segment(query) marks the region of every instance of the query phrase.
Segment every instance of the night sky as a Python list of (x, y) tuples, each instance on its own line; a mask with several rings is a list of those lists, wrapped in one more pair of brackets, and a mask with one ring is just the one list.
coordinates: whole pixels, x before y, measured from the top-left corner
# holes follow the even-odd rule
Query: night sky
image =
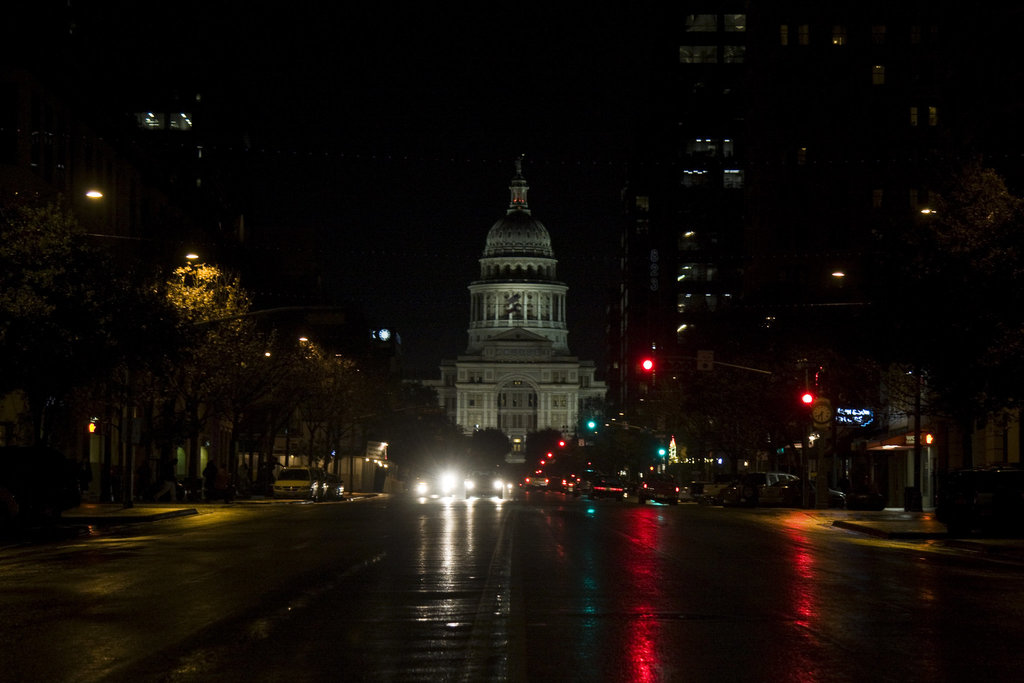
[(450, 13), (424, 2), (410, 7), (385, 3), (307, 8), (301, 3), (231, 2), (181, 2), (159, 7), (165, 16), (138, 16), (135, 4), (101, 3), (96, 13), (79, 6), (75, 45), (113, 101), (153, 89), (202, 92), (209, 125), (219, 132), (206, 154), (229, 161), (246, 179), (238, 196), (248, 228), (271, 239), (287, 262), (311, 249), (333, 265), (324, 283), (403, 336), (409, 375), (436, 378), (438, 362), (464, 350), (468, 320), (468, 283), (478, 275), (478, 261), (489, 227), (506, 212), (514, 158), (523, 153), (531, 210), (550, 232), (562, 280), (569, 284), (570, 348), (583, 359), (595, 359), (603, 375), (605, 307), (616, 273), (616, 214), (637, 112), (649, 106), (652, 51), (672, 45), (653, 38), (659, 18), (644, 14), (647, 25), (616, 12), (575, 12), (516, 3), (481, 3)]

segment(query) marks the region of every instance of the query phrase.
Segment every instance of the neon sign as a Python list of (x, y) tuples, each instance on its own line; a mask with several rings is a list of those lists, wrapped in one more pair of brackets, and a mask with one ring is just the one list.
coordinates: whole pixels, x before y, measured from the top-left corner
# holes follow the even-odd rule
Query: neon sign
[(856, 427), (866, 427), (874, 422), (874, 412), (869, 409), (837, 408), (835, 415), (835, 420), (837, 424)]

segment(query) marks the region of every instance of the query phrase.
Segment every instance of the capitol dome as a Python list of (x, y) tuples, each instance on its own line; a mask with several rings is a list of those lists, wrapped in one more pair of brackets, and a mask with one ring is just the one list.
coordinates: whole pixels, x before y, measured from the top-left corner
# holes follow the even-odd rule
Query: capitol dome
[(553, 254), (549, 233), (543, 224), (531, 216), (529, 210), (511, 209), (507, 215), (494, 223), (487, 236), (483, 257), (522, 255), (540, 256), (551, 258)]
[(520, 160), (516, 160), (516, 173), (510, 185), (511, 199), (506, 216), (495, 222), (488, 233), (483, 254), (485, 258), (505, 256), (520, 256), (524, 255), (550, 258), (554, 256), (548, 231), (542, 223), (532, 217), (527, 202), (528, 186), (522, 173)]

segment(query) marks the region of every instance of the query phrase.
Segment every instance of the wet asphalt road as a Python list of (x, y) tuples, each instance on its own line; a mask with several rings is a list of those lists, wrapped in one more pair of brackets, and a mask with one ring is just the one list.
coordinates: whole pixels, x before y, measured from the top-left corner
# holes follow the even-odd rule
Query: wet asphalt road
[(443, 499), (385, 496), (356, 503), (236, 505), (207, 509), (198, 515), (101, 530), (74, 539), (0, 549), (0, 647), (4, 680), (33, 681), (550, 681), (798, 681), (1016, 680), (1024, 660), (1017, 645), (1024, 632), (1024, 565), (990, 560), (925, 542), (891, 542), (832, 527), (800, 511), (731, 510), (690, 505), (662, 506), (568, 498), (556, 493), (532, 493), (514, 501)]

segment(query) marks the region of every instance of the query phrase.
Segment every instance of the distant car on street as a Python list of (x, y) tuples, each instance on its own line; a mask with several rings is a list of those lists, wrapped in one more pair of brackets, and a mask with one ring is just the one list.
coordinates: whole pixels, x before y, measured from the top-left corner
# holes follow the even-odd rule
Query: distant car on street
[(445, 470), (439, 472), (420, 475), (413, 484), (413, 493), (419, 497), (429, 497), (433, 498), (454, 496), (462, 491), (461, 485), (464, 479), (453, 470)]
[(671, 477), (664, 475), (654, 475), (645, 477), (640, 483), (637, 490), (638, 503), (642, 505), (649, 500), (674, 505), (678, 504), (680, 497), (680, 487)]
[(465, 476), (463, 485), (465, 498), (468, 499), (472, 497), (496, 497), (500, 499), (504, 497), (505, 482), (494, 472), (478, 471), (474, 471)]
[(588, 494), (589, 499), (602, 498), (613, 498), (621, 501), (628, 497), (628, 488), (625, 482), (616, 477), (598, 477), (592, 481)]
[(523, 481), (524, 488), (529, 489), (548, 489), (550, 485), (550, 478), (541, 474), (533, 474), (525, 477)]

